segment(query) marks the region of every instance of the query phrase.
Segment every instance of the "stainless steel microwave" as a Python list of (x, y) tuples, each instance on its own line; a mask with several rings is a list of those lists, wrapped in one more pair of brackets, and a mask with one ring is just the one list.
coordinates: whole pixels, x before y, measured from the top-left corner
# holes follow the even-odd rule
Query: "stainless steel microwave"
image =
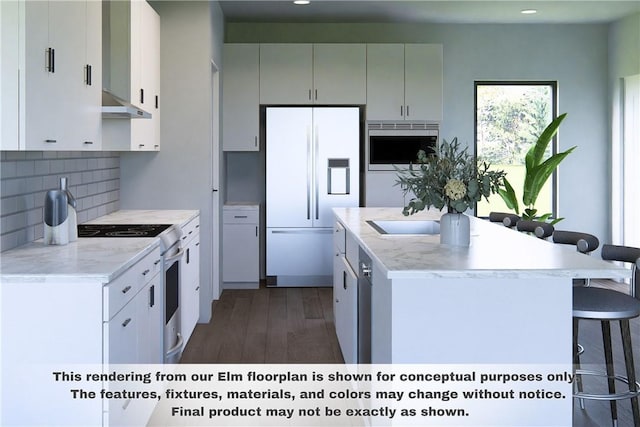
[(367, 148), (366, 154), (367, 160), (367, 170), (372, 171), (391, 171), (395, 170), (394, 166), (405, 167), (410, 163), (416, 163), (418, 151), (423, 150), (428, 154), (436, 154), (438, 141), (438, 124), (424, 123), (401, 123), (368, 123)]

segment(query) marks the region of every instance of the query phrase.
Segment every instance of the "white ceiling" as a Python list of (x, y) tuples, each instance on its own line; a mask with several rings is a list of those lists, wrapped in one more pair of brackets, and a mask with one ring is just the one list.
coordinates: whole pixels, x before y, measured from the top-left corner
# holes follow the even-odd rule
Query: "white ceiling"
[[(231, 0), (219, 2), (228, 22), (348, 22), (429, 23), (601, 23), (614, 21), (620, 18), (640, 11), (640, 0), (611, 1), (607, 0), (558, 0), (554, 1), (540, 0), (500, 0), (496, 1), (474, 0), (412, 0), (404, 1), (392, 0), (311, 0), (311, 4), (306, 6), (294, 5), (291, 0)], [(534, 15), (523, 15), (519, 11), (530, 8), (537, 9), (538, 13)]]

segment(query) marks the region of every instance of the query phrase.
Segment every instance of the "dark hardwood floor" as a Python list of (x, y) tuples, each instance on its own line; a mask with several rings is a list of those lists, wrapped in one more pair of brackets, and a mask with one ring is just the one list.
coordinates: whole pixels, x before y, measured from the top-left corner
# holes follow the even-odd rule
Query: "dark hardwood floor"
[[(218, 301), (214, 301), (212, 321), (207, 324), (198, 324), (183, 354), (181, 363), (344, 363), (335, 332), (333, 318), (332, 288), (272, 288), (262, 287), (257, 290), (225, 290)], [(579, 341), (586, 349), (581, 358), (582, 366), (603, 370), (604, 358), (600, 322), (580, 321)], [(573, 427), (603, 427), (611, 425), (609, 401), (585, 401), (586, 409), (582, 410), (576, 400), (574, 406)], [(612, 322), (613, 347), (616, 373), (625, 375), (625, 370), (621, 347), (619, 326)], [(632, 419), (630, 401), (621, 399), (618, 403), (619, 427), (635, 427)], [(631, 325), (635, 364), (640, 372), (640, 319), (633, 319)], [(592, 286), (610, 287), (627, 293), (628, 285), (593, 280)], [(592, 386), (603, 392), (607, 390), (603, 380), (595, 384), (591, 381)]]
[(333, 317), (332, 288), (268, 288), (264, 286), (257, 290), (224, 290), (220, 299), (214, 302), (212, 321), (207, 324), (198, 324), (182, 356), (181, 363), (344, 363), (335, 332)]

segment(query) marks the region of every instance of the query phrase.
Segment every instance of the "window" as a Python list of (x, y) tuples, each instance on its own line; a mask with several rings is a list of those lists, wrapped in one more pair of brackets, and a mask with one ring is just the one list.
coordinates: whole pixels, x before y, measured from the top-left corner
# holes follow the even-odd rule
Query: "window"
[[(504, 170), (516, 193), (522, 214), (522, 191), (525, 174), (524, 159), (527, 151), (544, 129), (557, 115), (556, 103), (557, 93), (557, 82), (522, 82), (518, 81), (500, 82), (475, 82), (475, 146), (478, 159), (486, 161), (492, 165), (492, 169), (500, 169)], [(556, 217), (555, 187), (555, 173), (547, 182), (537, 199), (536, 206), (539, 214), (552, 213)], [(488, 202), (483, 199), (477, 204), (476, 216), (487, 217), (491, 211), (510, 212), (501, 197), (497, 194), (491, 196)], [(549, 144), (547, 157), (556, 151), (556, 139)]]

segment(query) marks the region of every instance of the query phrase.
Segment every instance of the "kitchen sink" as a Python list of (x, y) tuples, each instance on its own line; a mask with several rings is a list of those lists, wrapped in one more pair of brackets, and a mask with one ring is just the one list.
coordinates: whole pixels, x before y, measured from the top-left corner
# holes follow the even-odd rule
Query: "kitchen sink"
[(394, 235), (432, 235), (440, 233), (440, 225), (439, 221), (431, 220), (368, 220), (367, 223), (381, 234)]

